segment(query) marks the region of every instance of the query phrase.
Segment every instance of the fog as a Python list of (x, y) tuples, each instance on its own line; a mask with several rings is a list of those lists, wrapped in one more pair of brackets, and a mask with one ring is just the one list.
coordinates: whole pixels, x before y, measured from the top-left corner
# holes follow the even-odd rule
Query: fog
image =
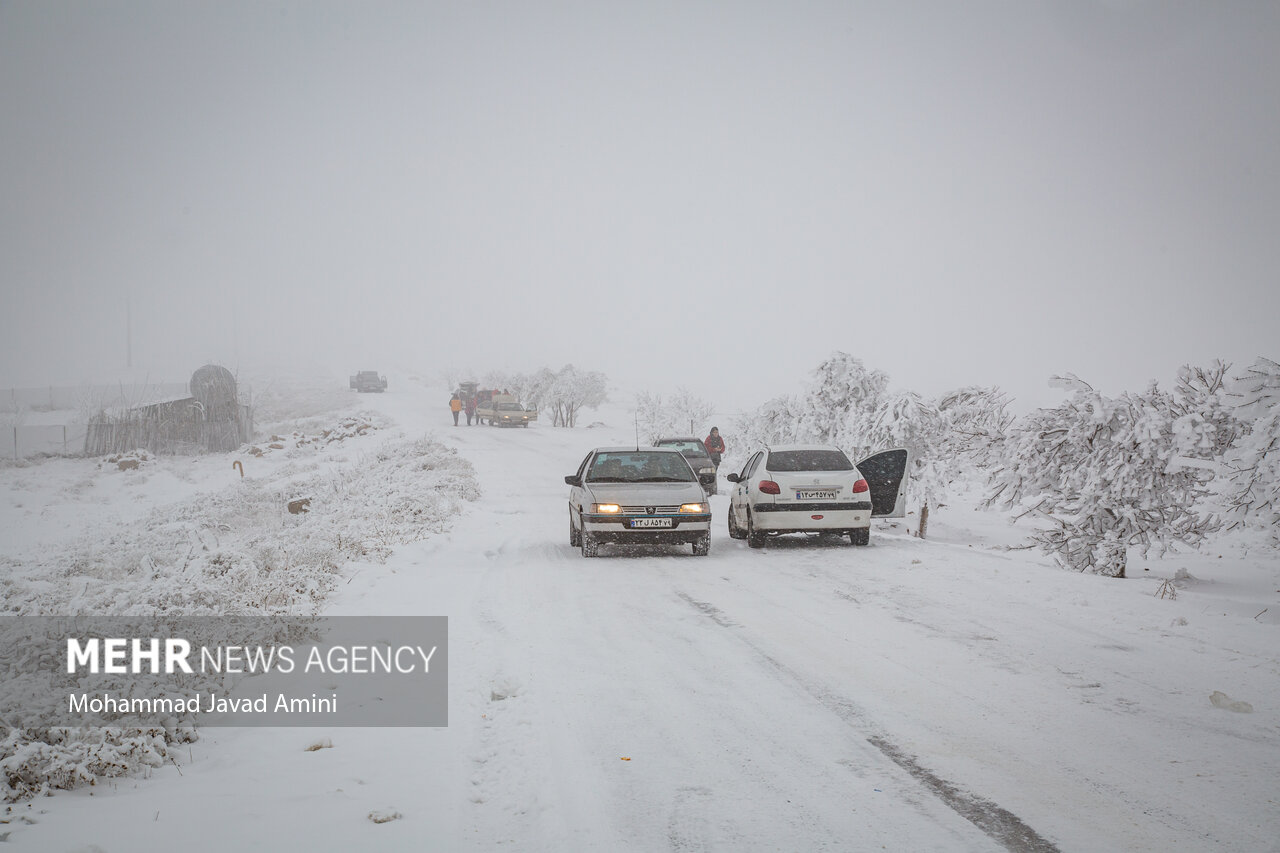
[(133, 374), (180, 381), (209, 360), (237, 369), (410, 370), (518, 370), (575, 363), (637, 390), (689, 389), (733, 411), (790, 391), (832, 350), (844, 350), (889, 373), (894, 386), (934, 394), (965, 383), (999, 384), (1026, 406), (1056, 401), (1047, 376), (1071, 370), (1111, 393), (1171, 379), (1179, 363), (1276, 357), (1280, 311), (1280, 4), (1143, 2), (979, 3), (566, 3), (126, 2), (110, 4), (25, 0), (0, 6), (0, 387), (67, 384)]

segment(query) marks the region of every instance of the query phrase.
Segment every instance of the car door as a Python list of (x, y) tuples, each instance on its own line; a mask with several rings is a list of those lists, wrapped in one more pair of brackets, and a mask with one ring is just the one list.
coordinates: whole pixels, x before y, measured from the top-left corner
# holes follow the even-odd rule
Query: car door
[(868, 484), (872, 503), (872, 517), (900, 518), (905, 516), (907, 476), (910, 460), (909, 450), (902, 448), (896, 448), (875, 454), (857, 463), (858, 470)]
[(582, 484), (587, 469), (590, 461), (594, 455), (594, 451), (587, 454), (576, 473), (578, 484), (571, 487), (569, 498), (569, 507), (571, 516), (576, 518), (584, 500), (585, 488)]
[(730, 512), (734, 514), (735, 520), (740, 527), (746, 527), (746, 509), (750, 502), (750, 478), (763, 455), (763, 451), (759, 451), (749, 458), (739, 474), (739, 482), (735, 484), (730, 497)]

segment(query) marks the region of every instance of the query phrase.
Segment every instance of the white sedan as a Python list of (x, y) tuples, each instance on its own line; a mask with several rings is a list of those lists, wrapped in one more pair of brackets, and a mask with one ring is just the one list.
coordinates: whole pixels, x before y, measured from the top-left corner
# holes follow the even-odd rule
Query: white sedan
[(702, 486), (685, 457), (673, 448), (620, 448), (596, 448), (586, 456), (576, 473), (565, 477), (565, 483), (572, 487), (569, 496), (569, 545), (581, 547), (582, 557), (596, 557), (602, 543), (634, 544), (689, 543), (695, 556), (707, 556), (711, 543), (711, 510)]
[(729, 474), (726, 479), (733, 484), (728, 519), (729, 536), (747, 540), (749, 547), (760, 548), (768, 536), (799, 532), (826, 532), (847, 535), (853, 545), (868, 545), (871, 517), (900, 517), (904, 516), (906, 473), (909, 460), (908, 451), (900, 448), (881, 452), (854, 465), (841, 449), (824, 445), (765, 446), (750, 457), (740, 472)]

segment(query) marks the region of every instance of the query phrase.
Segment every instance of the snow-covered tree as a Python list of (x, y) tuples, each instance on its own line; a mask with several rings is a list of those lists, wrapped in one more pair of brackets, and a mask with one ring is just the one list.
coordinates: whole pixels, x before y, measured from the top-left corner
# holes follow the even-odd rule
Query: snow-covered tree
[(683, 387), (678, 387), (676, 392), (666, 397), (646, 391), (636, 394), (636, 414), (640, 433), (648, 443), (662, 436), (691, 434), (700, 435), (707, 426), (707, 422), (714, 410), (714, 405), (698, 397)]
[(1267, 358), (1258, 358), (1244, 374), (1236, 378), (1232, 392), (1237, 403), (1234, 413), (1243, 426), (1232, 447), (1225, 452), (1225, 460), (1232, 488), (1228, 495), (1228, 510), (1233, 526), (1245, 523), (1258, 523), (1270, 530), (1273, 542), (1280, 545), (1280, 364)]
[(1227, 389), (1230, 365), (1220, 361), (1215, 361), (1207, 367), (1184, 366), (1180, 368), (1172, 400), (1177, 414), (1174, 426), (1175, 437), (1179, 452), (1189, 459), (1203, 460), (1221, 459), (1243, 430), (1236, 409), (1238, 404)]
[(912, 461), (908, 473), (907, 501), (917, 514), (916, 536), (926, 536), (929, 507), (936, 505), (943, 496), (950, 472), (943, 451), (945, 436), (944, 422), (936, 405), (911, 391), (884, 395), (875, 409), (856, 416), (860, 424), (860, 431), (845, 428), (846, 441), (840, 445), (857, 461), (881, 450), (902, 447), (908, 449)]
[(861, 446), (876, 414), (886, 403), (889, 376), (880, 370), (868, 370), (861, 360), (843, 352), (835, 352), (815, 369), (808, 387), (799, 402), (799, 417), (795, 430), (794, 441), (833, 444), (839, 446)]
[(545, 399), (539, 404), (552, 410), (553, 426), (574, 427), (581, 407), (592, 408), (604, 402), (606, 398), (607, 377), (600, 372), (580, 371), (572, 365), (567, 365), (555, 375), (555, 379), (545, 391)]
[(1007, 411), (1011, 399), (996, 387), (967, 386), (942, 395), (936, 402), (943, 425), (943, 455), (950, 467), (952, 477), (984, 472), (990, 467), (993, 454), (998, 452), (1006, 432), (1014, 421), (1014, 417)]
[(1177, 463), (1183, 449), (1173, 426), (1181, 415), (1176, 398), (1152, 385), (1143, 394), (1125, 394), (1115, 399), (1107, 398), (1070, 373), (1051, 382), (1072, 395), (1056, 408), (1037, 410), (1008, 429), (999, 465), (993, 470), (987, 504), (1018, 509), (1015, 519), (1031, 516), (1045, 523), (1031, 534), (1032, 540), (1067, 568), (1124, 578), (1128, 548), (1135, 545), (1144, 556), (1152, 549), (1159, 555), (1179, 544), (1196, 545), (1218, 526), (1217, 519), (1198, 510), (1199, 501), (1207, 494), (1205, 470)]
[(797, 441), (796, 428), (799, 417), (799, 403), (797, 397), (779, 397), (769, 401), (753, 412), (746, 413), (734, 419), (732, 430), (728, 432), (722, 430), (726, 443), (726, 453), (721, 466), (727, 469), (738, 469), (747, 459), (748, 455), (763, 446)]

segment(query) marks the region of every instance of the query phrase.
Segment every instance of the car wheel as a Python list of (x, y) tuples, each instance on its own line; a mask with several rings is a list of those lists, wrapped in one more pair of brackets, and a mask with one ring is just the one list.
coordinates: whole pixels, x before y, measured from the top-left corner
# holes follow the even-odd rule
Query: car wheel
[(693, 556), (708, 556), (711, 545), (711, 537), (709, 532), (700, 537), (692, 543)]
[(585, 558), (591, 558), (598, 556), (598, 544), (593, 535), (584, 529), (579, 532), (581, 555)]
[(731, 539), (740, 540), (746, 537), (737, 523), (732, 505), (730, 505), (728, 513), (728, 533)]
[(748, 546), (752, 548), (761, 548), (765, 540), (765, 535), (756, 531), (755, 528), (752, 514), (748, 510), (747, 517), (747, 530), (746, 535)]
[(572, 512), (570, 509), (569, 522), (569, 543), (571, 547), (579, 547), (580, 543), (580, 532), (574, 527), (572, 519)]
[(857, 546), (864, 546), (869, 544), (869, 539), (870, 527), (866, 528), (860, 528), (849, 530), (849, 536), (851, 544)]

